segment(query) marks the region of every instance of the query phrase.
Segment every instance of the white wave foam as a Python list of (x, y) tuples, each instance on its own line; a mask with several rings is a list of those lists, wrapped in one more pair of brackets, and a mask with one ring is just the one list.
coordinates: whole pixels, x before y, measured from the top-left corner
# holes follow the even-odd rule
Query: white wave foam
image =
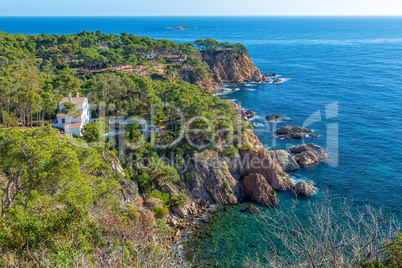
[(312, 195), (316, 195), (318, 193), (319, 189), (320, 188), (316, 187), (316, 183), (314, 181), (306, 179), (307, 178), (292, 176), (293, 175), (289, 175), (289, 178), (294, 185), (300, 182), (304, 181), (308, 182), (307, 181), (311, 183), (314, 187), (314, 191)]
[(213, 95), (213, 96), (217, 96), (229, 94), (240, 90), (240, 88), (233, 88), (235, 89), (229, 88), (220, 88), (222, 89), (226, 90), (225, 91), (214, 94)]
[(281, 78), (282, 81), (274, 83), (272, 84), (281, 84), (286, 82), (290, 80), (290, 78)]

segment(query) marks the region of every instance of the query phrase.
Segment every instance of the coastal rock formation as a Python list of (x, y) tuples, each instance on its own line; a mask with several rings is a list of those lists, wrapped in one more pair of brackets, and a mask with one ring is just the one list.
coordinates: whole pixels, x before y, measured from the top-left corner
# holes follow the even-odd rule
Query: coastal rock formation
[(321, 147), (311, 143), (310, 144), (300, 145), (295, 146), (289, 149), (293, 153), (297, 153), (295, 157), (295, 161), (302, 166), (307, 166), (314, 165), (323, 161), (331, 159), (331, 158), (326, 150), (321, 148)]
[(273, 80), (273, 84), (279, 83), (283, 82), (283, 79), (279, 78), (277, 78), (274, 82)]
[(310, 182), (302, 181), (298, 183), (297, 183), (294, 188), (294, 192), (298, 195), (308, 196), (313, 194), (315, 190), (315, 188)]
[(139, 196), (139, 189), (137, 183), (128, 179), (124, 179), (120, 184), (122, 188), (121, 189), (123, 197), (122, 203), (128, 203), (132, 204), (136, 202)]
[(268, 115), (265, 117), (267, 121), (268, 120), (275, 120), (286, 119), (286, 116), (282, 116), (277, 114), (271, 114), (273, 115)]
[(193, 202), (190, 203), (186, 205), (182, 206), (179, 207), (175, 206), (172, 207), (172, 211), (176, 213), (181, 217), (183, 218), (188, 216), (190, 215), (194, 215), (198, 212), (196, 204)]
[(245, 189), (247, 195), (251, 200), (261, 204), (271, 206), (279, 204), (279, 201), (277, 197), (275, 192), (262, 175), (253, 173), (244, 178), (243, 182)]
[(268, 78), (271, 77), (275, 77), (276, 75), (275, 73), (271, 74), (267, 73), (263, 75), (261, 79), (262, 82), (266, 83), (270, 83), (272, 81)]
[(251, 119), (255, 117), (255, 112), (254, 112), (251, 110), (247, 110), (245, 113), (247, 117), (247, 120), (246, 121)]
[(279, 190), (283, 191), (291, 189), (293, 185), (287, 175), (282, 169), (280, 165), (273, 161), (268, 150), (263, 148), (256, 150), (251, 150), (243, 151), (241, 154), (242, 163), (243, 163), (246, 174), (250, 174), (255, 173), (262, 175), (271, 186), (275, 190)]
[(233, 109), (237, 112), (238, 116), (238, 118), (242, 120), (247, 121), (253, 118), (254, 118), (255, 114), (254, 112), (250, 110), (244, 111), (244, 109), (236, 103), (234, 101), (228, 100), (222, 100), (225, 102), (231, 105)]
[(213, 80), (216, 84), (220, 85), (226, 83), (242, 83), (248, 81), (261, 81), (261, 75), (260, 71), (256, 65), (252, 62), (249, 56), (245, 54), (239, 53), (233, 50), (228, 50), (224, 51), (220, 50), (205, 50), (201, 51), (203, 59), (207, 63), (214, 74)]
[(282, 168), (285, 171), (293, 171), (299, 169), (299, 166), (292, 156), (288, 151), (284, 150), (276, 150), (274, 151), (270, 151), (270, 154), (273, 160), (277, 162)]
[(221, 163), (218, 153), (210, 150), (206, 150), (201, 153), (196, 154), (194, 157), (194, 164), (191, 172), (194, 176), (191, 180), (189, 187), (186, 192), (193, 201), (202, 202), (209, 201), (207, 202), (223, 205), (236, 204), (244, 197), (244, 191), (243, 184), (232, 176), (226, 163)]
[(287, 139), (291, 137), (295, 139), (300, 139), (306, 137), (306, 134), (304, 133), (311, 133), (312, 131), (310, 129), (298, 126), (293, 126), (289, 125), (285, 126), (284, 126), (274, 132), (279, 135), (285, 135), (279, 137)]

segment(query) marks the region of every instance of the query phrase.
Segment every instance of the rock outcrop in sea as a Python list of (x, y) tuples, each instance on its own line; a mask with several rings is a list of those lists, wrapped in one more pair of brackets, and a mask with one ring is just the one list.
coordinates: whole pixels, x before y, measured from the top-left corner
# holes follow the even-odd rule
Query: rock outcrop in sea
[(310, 144), (298, 145), (291, 148), (290, 147), (290, 152), (295, 153), (296, 153), (295, 158), (295, 160), (299, 165), (304, 166), (310, 166), (328, 160), (332, 159), (331, 158), (326, 150), (312, 143), (308, 143)]
[(304, 133), (311, 133), (312, 131), (313, 130), (304, 127), (288, 125), (286, 126), (284, 126), (276, 130), (275, 133), (279, 135), (280, 138), (288, 139), (292, 138), (297, 139), (301, 139), (306, 137), (307, 135)]
[(213, 93), (221, 92), (220, 85), (230, 83), (243, 83), (247, 81), (253, 81), (257, 82), (261, 81), (261, 74), (259, 69), (248, 55), (231, 50), (202, 50), (201, 53), (204, 61), (208, 64), (214, 75), (211, 79), (201, 81), (201, 86), (205, 89)]
[(294, 188), (294, 192), (298, 195), (307, 196), (314, 194), (315, 188), (309, 181), (301, 181), (296, 184)]

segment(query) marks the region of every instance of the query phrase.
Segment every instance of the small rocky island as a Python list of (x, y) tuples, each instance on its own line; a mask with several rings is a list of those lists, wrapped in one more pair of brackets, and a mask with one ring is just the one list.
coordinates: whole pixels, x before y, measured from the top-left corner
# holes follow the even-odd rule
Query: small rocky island
[(310, 133), (314, 132), (312, 130), (307, 128), (294, 125), (295, 126), (289, 125), (285, 126), (284, 126), (275, 131), (275, 133), (279, 135), (278, 137), (280, 138), (289, 140), (290, 138), (297, 139), (301, 139), (306, 137), (307, 135), (304, 133)]

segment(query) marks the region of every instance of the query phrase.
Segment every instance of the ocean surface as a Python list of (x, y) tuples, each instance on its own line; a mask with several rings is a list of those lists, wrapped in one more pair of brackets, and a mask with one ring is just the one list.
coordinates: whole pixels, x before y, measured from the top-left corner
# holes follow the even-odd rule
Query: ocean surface
[[(357, 203), (368, 203), (401, 216), (402, 212), (402, 36), (402, 17), (204, 17), (178, 17), (102, 18), (98, 17), (82, 18), (23, 18), (1, 17), (0, 22), (0, 32), (38, 34), (44, 33), (69, 34), (84, 30), (118, 34), (124, 32), (161, 39), (168, 39), (180, 42), (192, 42), (197, 39), (210, 37), (217, 40), (244, 44), (262, 73), (277, 73), (285, 82), (278, 84), (247, 84), (229, 87), (235, 90), (220, 97), (235, 100), (246, 109), (251, 109), (258, 115), (254, 121), (256, 133), (266, 147), (272, 150), (289, 148), (296, 144), (313, 142), (329, 150), (333, 159), (331, 163), (301, 169), (290, 174), (295, 181), (304, 180), (312, 181), (318, 189), (318, 194), (300, 201), (314, 200), (327, 189), (332, 196), (352, 197)], [(221, 266), (240, 267), (246, 257), (263, 252), (264, 246), (258, 237), (262, 227), (253, 218), (240, 212), (241, 206), (236, 206), (217, 215), (213, 224), (209, 224), (212, 236), (199, 241), (199, 255), (212, 263), (217, 263)], [(289, 124), (305, 125), (314, 130), (320, 137), (288, 141), (272, 138), (273, 123), (264, 122), (264, 116), (273, 113), (285, 115), (290, 119), (278, 123), (277, 127)], [(279, 193), (283, 208), (289, 205), (294, 196), (288, 193)], [(169, 29), (177, 26), (197, 27), (181, 31)], [(266, 213), (270, 213), (270, 209), (263, 209)]]

